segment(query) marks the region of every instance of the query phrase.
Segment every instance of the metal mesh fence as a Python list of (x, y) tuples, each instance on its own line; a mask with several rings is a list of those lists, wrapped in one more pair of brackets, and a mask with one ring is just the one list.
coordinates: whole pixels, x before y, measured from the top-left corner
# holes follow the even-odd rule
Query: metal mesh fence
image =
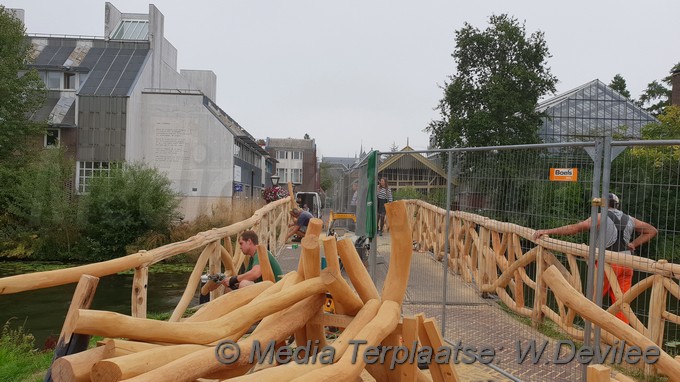
[[(634, 254), (645, 258), (676, 263), (680, 261), (680, 146), (675, 145), (641, 146), (631, 146), (623, 142), (618, 148), (625, 149), (611, 162), (610, 190), (618, 195), (621, 205), (620, 209), (634, 218), (650, 224), (659, 231), (655, 238), (635, 249)], [(635, 298), (630, 305), (642, 325), (648, 330), (653, 327), (653, 321), (661, 318), (653, 316), (652, 288), (648, 288)], [(670, 319), (663, 323), (660, 334), (660, 344), (664, 350), (673, 356), (680, 354), (680, 327)], [(680, 315), (680, 303), (677, 296), (670, 293), (665, 304), (665, 310), (672, 315)], [(633, 286), (652, 275), (649, 272), (635, 270), (632, 282)], [(611, 302), (607, 298), (603, 305), (607, 307)], [(678, 284), (677, 277), (672, 283)]]
[[(561, 304), (539, 276), (547, 267), (554, 265), (577, 292), (587, 296), (603, 296), (602, 307), (616, 313), (628, 304), (632, 313), (629, 324), (674, 355), (680, 351), (680, 332), (675, 322), (680, 322), (680, 289), (674, 272), (650, 273), (635, 267), (632, 286), (650, 278), (639, 294), (615, 304), (610, 293), (596, 292), (597, 269), (588, 265), (596, 256), (599, 235), (605, 243), (613, 226), (610, 220), (601, 236), (597, 221), (600, 212), (606, 212), (598, 198), (609, 190), (619, 196), (621, 211), (658, 229), (658, 236), (635, 250), (637, 256), (674, 263), (680, 255), (680, 146), (675, 141), (640, 147), (634, 142), (614, 142), (604, 139), (597, 142), (532, 145), (512, 148), (495, 147), (441, 151), (380, 153), (375, 180), (385, 178), (394, 200), (409, 199), (413, 231), (413, 252), (408, 289), (403, 306), (404, 315), (421, 313), (436, 318), (448, 343), (496, 350), (493, 365), (520, 380), (539, 381), (549, 379), (575, 381), (585, 377), (583, 365), (575, 361), (556, 364), (558, 350), (555, 346), (559, 339), (576, 339), (580, 342), (589, 332), (585, 320), (574, 311)], [(365, 159), (335, 178), (332, 202), (326, 207), (357, 213), (356, 233), (360, 236), (364, 231), (366, 196), (367, 185)], [(379, 259), (374, 275), (379, 291), (389, 263), (390, 249), (389, 220), (382, 235), (372, 242)], [(535, 230), (569, 226), (577, 224), (579, 230), (535, 238), (531, 237)], [(653, 303), (651, 277), (656, 273), (662, 303)], [(502, 286), (498, 279), (514, 262), (523, 264), (505, 276)], [(538, 351), (543, 345), (546, 349), (536, 361), (527, 352)], [(604, 272), (610, 272), (613, 267), (609, 257)], [(559, 355), (568, 356), (574, 349), (563, 349)], [(621, 294), (626, 294), (625, 286), (617, 285)], [(551, 238), (554, 246), (541, 245)], [(607, 157), (610, 151), (615, 159), (610, 162)], [(428, 204), (413, 204), (414, 199)], [(631, 241), (640, 233), (632, 232)]]

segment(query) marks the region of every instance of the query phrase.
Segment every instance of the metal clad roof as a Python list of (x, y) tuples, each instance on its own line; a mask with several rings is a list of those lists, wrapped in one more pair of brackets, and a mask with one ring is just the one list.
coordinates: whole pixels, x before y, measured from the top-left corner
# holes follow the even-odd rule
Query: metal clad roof
[(48, 91), (46, 97), (45, 102), (41, 106), (34, 114), (31, 118), (34, 121), (46, 122), (60, 98), (60, 95), (58, 91)]
[(51, 60), (50, 65), (60, 66), (64, 66), (67, 61), (74, 50), (74, 46), (67, 46), (69, 47), (64, 46), (59, 49), (54, 55)]
[(124, 96), (128, 95), (135, 81), (138, 76), (149, 50), (148, 48), (139, 49), (117, 48), (105, 48), (93, 68), (85, 84), (80, 91), (79, 95), (105, 95)]
[(89, 68), (93, 68), (101, 57), (105, 50), (105, 48), (94, 47), (89, 50), (87, 54), (80, 64), (80, 66)]
[(45, 46), (33, 63), (35, 65), (49, 65), (52, 59), (57, 52), (60, 48), (59, 46)]

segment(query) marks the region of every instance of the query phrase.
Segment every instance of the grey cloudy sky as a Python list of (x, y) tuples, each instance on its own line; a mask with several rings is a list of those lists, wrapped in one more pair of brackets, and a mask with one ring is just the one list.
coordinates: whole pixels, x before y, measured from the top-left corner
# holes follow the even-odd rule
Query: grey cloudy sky
[[(491, 14), (507, 13), (526, 23), (527, 32), (543, 31), (552, 56), (547, 63), (559, 80), (558, 94), (597, 78), (608, 84), (617, 72), (625, 78), (633, 97), (638, 97), (650, 81), (663, 78), (674, 64), (680, 61), (680, 29), (677, 24), (680, 1), (551, 1), (491, 0), (468, 2), (457, 1), (347, 0), (343, 1), (221, 0), (155, 0), (153, 4), (165, 15), (165, 37), (178, 49), (178, 69), (210, 69), (217, 74), (217, 103), (255, 137), (302, 137), (306, 133), (316, 139), (319, 156), (355, 156), (362, 147), (388, 151), (393, 143), (403, 148), (407, 140), (414, 149), (427, 149), (428, 135), (422, 130), (438, 115), (434, 108), (442, 95), (440, 87), (456, 70), (452, 57), (455, 32), (467, 22), (483, 30)], [(25, 21), (28, 33), (38, 33), (103, 36), (104, 27), (104, 2), (89, 0), (59, 1), (31, 0), (0, 0), (5, 7), (26, 9)], [(124, 13), (148, 13), (148, 3), (137, 0), (115, 0), (111, 3)]]

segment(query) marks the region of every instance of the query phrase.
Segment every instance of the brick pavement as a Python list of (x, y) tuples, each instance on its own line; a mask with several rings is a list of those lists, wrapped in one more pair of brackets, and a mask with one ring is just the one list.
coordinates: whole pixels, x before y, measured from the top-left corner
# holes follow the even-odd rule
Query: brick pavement
[[(441, 332), (442, 316), (446, 316), (444, 338), (454, 345), (459, 341), (464, 346), (469, 346), (493, 348), (497, 354), (492, 365), (517, 380), (528, 381), (580, 381), (581, 370), (576, 363), (568, 363), (564, 365), (555, 365), (546, 361), (553, 356), (556, 342), (503, 311), (494, 299), (482, 299), (476, 289), (451, 273), (447, 275), (446, 289), (444, 289), (444, 274), (441, 262), (437, 262), (431, 254), (415, 252), (412, 259), (409, 283), (403, 306), (403, 315), (412, 315), (422, 312), (428, 317), (434, 318)], [(509, 381), (514, 380), (493, 368), (477, 362), (470, 365), (461, 363), (454, 366), (462, 381)], [(389, 262), (389, 234), (378, 238), (378, 255), (383, 257), (385, 262), (376, 269), (376, 287), (381, 291)], [(293, 249), (289, 243), (276, 255), (284, 272), (296, 270), (301, 248)], [(526, 351), (528, 344), (534, 340), (539, 346), (547, 343), (544, 354), (539, 363), (533, 364), (528, 358), (519, 364), (517, 360), (517, 346)], [(447, 304), (445, 311), (441, 303), (444, 298), (445, 292)], [(370, 376), (364, 380), (372, 380)]]

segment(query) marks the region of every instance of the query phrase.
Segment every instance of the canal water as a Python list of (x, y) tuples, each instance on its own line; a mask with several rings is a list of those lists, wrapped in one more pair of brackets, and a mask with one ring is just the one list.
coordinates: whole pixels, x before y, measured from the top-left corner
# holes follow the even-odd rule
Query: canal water
[[(41, 348), (50, 337), (58, 338), (75, 289), (76, 284), (72, 284), (44, 289), (0, 296), (0, 325), (4, 325), (9, 319), (14, 330), (21, 325), (36, 338), (35, 347)], [(174, 271), (150, 272), (148, 283), (147, 312), (152, 313), (159, 313), (173, 311), (184, 291), (190, 275), (190, 271)], [(108, 276), (100, 278), (92, 304), (91, 309), (111, 311), (131, 315), (131, 299), (133, 275), (126, 273)], [(15, 263), (0, 263), (0, 277), (5, 277), (17, 274), (23, 273), (22, 267)], [(190, 306), (196, 305), (198, 301), (198, 290), (193, 300)]]

